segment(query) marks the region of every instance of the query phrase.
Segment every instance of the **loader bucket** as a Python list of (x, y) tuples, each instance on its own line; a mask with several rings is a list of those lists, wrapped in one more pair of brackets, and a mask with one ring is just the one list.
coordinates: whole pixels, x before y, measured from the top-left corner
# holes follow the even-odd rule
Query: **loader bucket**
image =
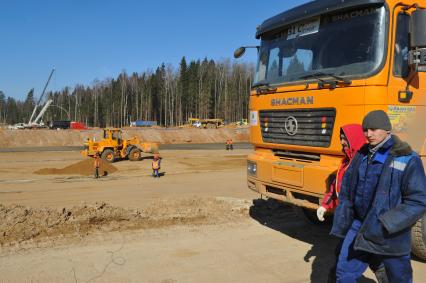
[(141, 147), (142, 147), (142, 151), (146, 153), (158, 153), (158, 144), (156, 143), (143, 143)]

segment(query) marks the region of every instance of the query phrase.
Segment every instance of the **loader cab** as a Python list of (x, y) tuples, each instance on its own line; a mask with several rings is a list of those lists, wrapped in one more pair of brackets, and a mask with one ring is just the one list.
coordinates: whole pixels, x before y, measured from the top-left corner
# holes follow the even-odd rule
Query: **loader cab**
[(122, 132), (119, 130), (114, 130), (110, 133), (112, 134), (111, 137), (114, 140), (118, 140), (116, 141), (120, 144), (122, 141)]
[(119, 145), (117, 146), (122, 145), (123, 140), (122, 137), (122, 131), (119, 129), (104, 129), (103, 136), (104, 140), (108, 140), (112, 143), (110, 144)]

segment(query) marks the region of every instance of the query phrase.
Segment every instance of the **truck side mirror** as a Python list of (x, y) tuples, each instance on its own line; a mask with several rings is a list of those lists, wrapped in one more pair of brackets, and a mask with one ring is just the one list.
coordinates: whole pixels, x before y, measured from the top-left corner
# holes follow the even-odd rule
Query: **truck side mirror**
[(426, 72), (426, 19), (426, 9), (417, 9), (412, 13), (411, 18), (410, 26), (411, 44), (411, 49), (409, 56), (409, 63), (415, 71), (420, 72)]
[(234, 58), (240, 58), (245, 52), (245, 47), (240, 47), (234, 51)]
[(234, 51), (234, 58), (236, 58), (236, 59), (241, 57), (245, 52), (246, 48), (256, 48), (259, 53), (260, 46), (243, 46), (238, 48)]

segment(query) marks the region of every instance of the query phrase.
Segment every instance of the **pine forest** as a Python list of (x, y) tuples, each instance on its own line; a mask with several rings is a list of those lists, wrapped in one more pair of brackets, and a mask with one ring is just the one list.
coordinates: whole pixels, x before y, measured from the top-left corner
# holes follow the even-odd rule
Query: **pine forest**
[[(252, 64), (232, 62), (228, 59), (216, 61), (206, 59), (187, 62), (184, 56), (178, 67), (162, 64), (154, 71), (128, 74), (123, 70), (117, 78), (94, 81), (90, 86), (77, 85), (73, 88), (67, 87), (60, 91), (48, 92), (46, 96), (54, 101), (44, 115), (43, 121), (56, 120), (69, 120), (82, 122), (89, 126), (98, 127), (119, 127), (128, 126), (130, 122), (136, 120), (157, 121), (158, 126), (176, 126), (184, 124), (191, 118), (219, 118), (227, 122), (238, 121), (248, 116), (248, 105), (250, 88), (253, 78), (254, 68)], [(37, 100), (33, 90), (29, 91), (24, 101), (17, 100), (0, 91), (0, 123), (7, 124), (23, 123), (28, 122)]]

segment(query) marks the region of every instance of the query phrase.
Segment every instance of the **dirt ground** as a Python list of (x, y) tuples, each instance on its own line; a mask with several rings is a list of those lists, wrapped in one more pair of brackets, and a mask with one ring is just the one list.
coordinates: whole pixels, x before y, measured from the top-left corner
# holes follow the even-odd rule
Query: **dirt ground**
[[(336, 240), (328, 235), (328, 227), (311, 225), (297, 218), (291, 207), (263, 199), (246, 188), (245, 158), (250, 149), (237, 149), (233, 151), (217, 150), (162, 150), (162, 176), (158, 179), (151, 177), (151, 159), (134, 162), (122, 161), (113, 164), (116, 170), (97, 180), (76, 170), (83, 167), (92, 170), (79, 152), (0, 152), (0, 282), (261, 282), (326, 282), (328, 273), (333, 264)], [(425, 263), (413, 260), (414, 282), (421, 282), (426, 270)], [(374, 282), (374, 277), (369, 270), (361, 282)]]

